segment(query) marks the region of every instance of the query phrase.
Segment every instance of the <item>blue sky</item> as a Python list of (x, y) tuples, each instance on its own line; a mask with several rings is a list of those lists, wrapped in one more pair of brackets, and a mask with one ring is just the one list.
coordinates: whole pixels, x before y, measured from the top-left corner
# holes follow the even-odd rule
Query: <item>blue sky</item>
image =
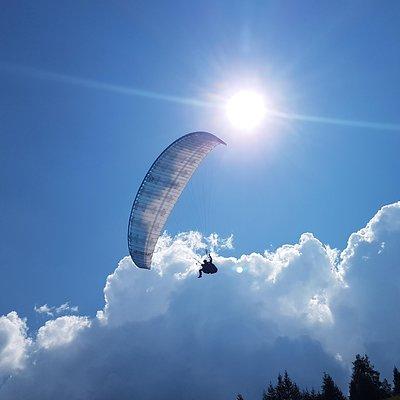
[[(261, 88), (282, 112), (386, 124), (400, 123), (399, 111), (400, 97), (399, 3), (393, 2), (291, 2), (144, 2), (97, 3), (91, 2), (7, 2), (3, 5), (0, 21), (0, 114), (1, 250), (0, 313), (16, 310), (35, 325), (39, 323), (32, 307), (46, 303), (56, 305), (69, 301), (91, 316), (102, 307), (104, 279), (127, 252), (126, 232), (131, 203), (144, 174), (158, 153), (177, 137), (194, 130), (209, 130), (228, 142), (228, 148), (219, 150), (208, 160), (215, 192), (209, 229), (224, 235), (234, 234), (235, 248), (230, 255), (276, 248), (284, 243), (296, 243), (303, 232), (310, 232), (333, 247), (344, 248), (350, 234), (365, 225), (380, 207), (400, 199), (398, 182), (400, 131), (290, 120), (267, 121), (255, 136), (246, 137), (231, 128), (220, 110), (130, 94), (56, 78), (52, 74), (203, 101), (249, 84)], [(199, 227), (189, 192), (183, 196), (166, 227), (173, 234)], [(193, 191), (199, 190), (207, 175), (206, 168), (193, 181)]]

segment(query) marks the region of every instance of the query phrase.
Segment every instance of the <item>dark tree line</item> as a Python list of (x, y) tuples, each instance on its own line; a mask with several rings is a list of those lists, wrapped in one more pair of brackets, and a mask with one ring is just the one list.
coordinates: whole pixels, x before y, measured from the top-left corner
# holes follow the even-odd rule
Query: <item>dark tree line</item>
[(371, 363), (367, 355), (362, 356), (358, 355), (353, 363), (353, 370), (349, 388), (349, 400), (379, 400), (386, 399), (392, 396), (400, 395), (400, 373), (395, 366), (393, 370), (393, 388), (386, 378), (381, 381), (380, 374)]
[[(353, 364), (351, 380), (349, 386), (349, 395), (348, 400), (383, 400), (391, 397), (400, 395), (400, 373), (396, 366), (393, 368), (393, 384), (389, 383), (386, 378), (381, 381), (380, 374), (371, 363), (367, 355), (362, 356), (357, 355)], [(271, 382), (263, 393), (262, 400), (347, 400), (347, 398), (335, 383), (332, 377), (328, 374), (324, 373), (320, 390), (309, 389), (301, 390), (295, 382), (291, 379), (286, 370), (283, 375), (279, 374), (275, 385)], [(238, 394), (236, 400), (244, 400), (242, 395)]]

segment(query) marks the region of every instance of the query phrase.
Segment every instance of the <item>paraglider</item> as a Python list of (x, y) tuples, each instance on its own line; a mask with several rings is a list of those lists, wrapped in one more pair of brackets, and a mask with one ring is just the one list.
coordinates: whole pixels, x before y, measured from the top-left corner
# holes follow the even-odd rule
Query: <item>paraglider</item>
[(219, 270), (218, 269), (213, 263), (213, 261), (210, 253), (208, 253), (208, 259), (206, 258), (201, 264), (201, 269), (199, 270), (199, 274), (198, 278), (200, 278), (202, 277), (202, 273), (209, 274), (213, 274), (217, 272)]
[(138, 268), (150, 269), (155, 245), (176, 202), (195, 171), (203, 160), (217, 145), (226, 143), (213, 134), (206, 132), (193, 132), (181, 137), (175, 141), (162, 152), (152, 165), (144, 178), (133, 203), (128, 225), (128, 244), (130, 256)]

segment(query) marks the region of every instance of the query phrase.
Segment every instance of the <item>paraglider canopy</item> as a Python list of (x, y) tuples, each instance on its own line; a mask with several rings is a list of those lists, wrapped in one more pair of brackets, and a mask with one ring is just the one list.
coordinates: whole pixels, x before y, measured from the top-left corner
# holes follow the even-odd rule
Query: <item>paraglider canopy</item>
[(155, 161), (145, 176), (134, 200), (129, 220), (128, 235), (128, 245), (130, 255), (133, 261), (139, 268), (150, 269), (153, 254), (156, 243), (175, 204), (195, 171), (207, 154), (218, 145), (226, 143), (211, 133), (205, 132), (193, 132), (179, 138), (164, 150)]

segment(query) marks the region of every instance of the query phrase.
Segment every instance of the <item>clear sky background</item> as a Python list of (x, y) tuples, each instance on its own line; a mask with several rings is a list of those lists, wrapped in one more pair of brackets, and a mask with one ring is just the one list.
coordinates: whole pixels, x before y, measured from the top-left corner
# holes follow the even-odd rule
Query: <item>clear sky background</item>
[[(89, 316), (102, 307), (104, 280), (127, 251), (126, 232), (131, 204), (142, 178), (156, 156), (174, 139), (193, 130), (209, 130), (228, 142), (229, 147), (217, 150), (180, 200), (166, 227), (172, 233), (200, 228), (192, 195), (208, 182), (214, 191), (211, 218), (207, 230), (234, 236), (235, 249), (226, 254), (234, 255), (274, 248), (287, 243), (296, 243), (303, 232), (310, 232), (333, 247), (344, 248), (349, 234), (364, 226), (381, 206), (399, 200), (400, 131), (386, 129), (269, 118), (252, 137), (231, 128), (220, 108), (195, 106), (185, 98), (206, 102), (224, 98), (238, 89), (250, 87), (263, 91), (274, 107), (286, 113), (388, 124), (400, 124), (400, 47), (400, 3), (360, 1), (348, 2), (257, 2), (213, 1), (191, 2), (102, 2), (4, 1), (0, 15), (0, 254), (0, 314), (15, 310), (34, 324), (40, 322), (32, 307), (46, 303), (56, 305), (69, 301)], [(150, 91), (147, 97), (120, 88)], [(181, 102), (165, 100), (165, 95), (181, 98)]]

